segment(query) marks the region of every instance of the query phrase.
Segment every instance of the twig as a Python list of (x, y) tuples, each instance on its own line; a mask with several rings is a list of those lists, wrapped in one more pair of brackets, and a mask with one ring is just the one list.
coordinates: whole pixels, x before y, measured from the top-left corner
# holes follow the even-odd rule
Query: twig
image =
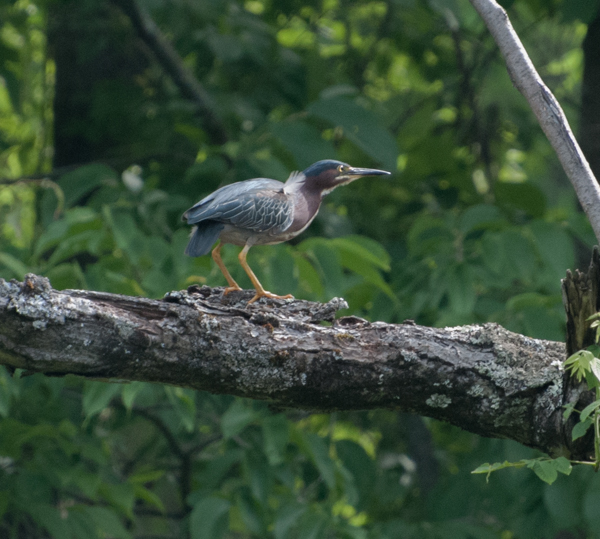
[(224, 144), (228, 139), (226, 131), (215, 111), (216, 107), (212, 99), (191, 71), (186, 67), (178, 53), (157, 26), (149, 15), (141, 9), (135, 0), (112, 0), (129, 18), (133, 26), (144, 43), (148, 46), (164, 69), (179, 88), (183, 96), (197, 104), (206, 122), (206, 129), (214, 144)]
[(472, 4), (484, 21), (492, 35), (505, 59), (512, 82), (527, 100), (555, 151), (568, 177), (573, 185), (580, 202), (591, 224), (597, 239), (600, 241), (600, 187), (571, 130), (563, 111), (558, 102), (538, 74), (513, 27), (505, 10), (494, 0), (470, 0)]

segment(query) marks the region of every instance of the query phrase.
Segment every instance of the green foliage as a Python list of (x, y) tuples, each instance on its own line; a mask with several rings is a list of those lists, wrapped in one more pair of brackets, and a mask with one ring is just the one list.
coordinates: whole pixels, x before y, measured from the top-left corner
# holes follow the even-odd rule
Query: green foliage
[[(154, 297), (192, 284), (225, 285), (225, 280), (209, 258), (183, 257), (189, 231), (180, 221), (181, 212), (220, 185), (259, 176), (281, 179), (323, 157), (392, 170), (392, 178), (366, 178), (330, 193), (311, 227), (293, 243), (251, 249), (248, 260), (266, 289), (311, 300), (347, 299), (351, 314), (396, 323), (408, 318), (435, 327), (493, 321), (535, 338), (564, 339), (560, 280), (595, 240), (536, 121), (512, 85), (485, 28), (467, 1), (305, 2), (159, 0), (143, 4), (204, 88), (228, 141), (215, 143), (204, 119), (155, 59), (142, 52), (128, 20), (112, 3), (93, 0), (50, 2), (0, 0), (0, 278), (21, 278), (29, 271), (48, 276), (55, 288), (81, 288)], [(444, 424), (389, 412), (315, 415), (269, 409), (265, 404), (150, 384), (118, 384), (0, 373), (0, 537), (233, 537), (326, 539), (549, 537), (570, 529), (591, 536), (598, 527), (598, 481), (576, 468), (563, 459), (550, 460), (514, 443), (479, 438)], [(562, 101), (570, 118), (577, 115), (582, 64), (580, 46), (587, 24), (597, 12), (599, 2), (516, 0), (505, 3), (539, 70)], [(567, 363), (577, 375), (593, 381), (597, 354), (589, 349)], [(251, 286), (237, 262), (238, 248), (225, 246), (222, 258), (243, 287)], [(584, 435), (600, 413), (596, 402), (581, 411), (573, 435)], [(493, 488), (467, 472), (483, 461), (478, 474), (509, 467), (530, 468), (534, 475), (509, 470), (494, 476)], [(58, 169), (51, 171), (52, 129)]]
[(519, 468), (526, 467), (530, 469), (544, 482), (551, 484), (557, 479), (559, 472), (565, 475), (570, 475), (572, 468), (571, 462), (564, 457), (559, 457), (554, 459), (543, 457), (539, 457), (534, 459), (523, 459), (517, 462), (510, 462), (506, 461), (492, 464), (486, 463), (473, 470), (472, 473), (477, 474), (487, 474), (486, 481), (489, 481), (490, 474), (495, 471), (507, 468)]

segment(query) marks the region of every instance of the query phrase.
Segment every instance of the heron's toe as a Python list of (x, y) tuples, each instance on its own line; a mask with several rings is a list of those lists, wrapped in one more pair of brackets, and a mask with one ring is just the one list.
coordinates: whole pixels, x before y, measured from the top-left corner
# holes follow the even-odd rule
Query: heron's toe
[(249, 304), (253, 303), (263, 297), (265, 297), (273, 299), (294, 299), (294, 295), (288, 294), (284, 296), (277, 295), (267, 291), (257, 291), (256, 295), (247, 303)]
[(230, 286), (224, 289), (223, 295), (226, 295), (230, 293), (231, 292), (237, 291), (241, 291), (242, 289), (241, 287), (237, 286)]

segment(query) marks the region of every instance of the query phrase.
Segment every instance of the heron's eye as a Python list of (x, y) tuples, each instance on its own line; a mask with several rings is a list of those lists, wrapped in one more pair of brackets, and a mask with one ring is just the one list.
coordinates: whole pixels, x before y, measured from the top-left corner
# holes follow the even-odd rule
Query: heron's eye
[(339, 165), (337, 169), (339, 173), (343, 173), (347, 171), (350, 168), (346, 165), (343, 164)]

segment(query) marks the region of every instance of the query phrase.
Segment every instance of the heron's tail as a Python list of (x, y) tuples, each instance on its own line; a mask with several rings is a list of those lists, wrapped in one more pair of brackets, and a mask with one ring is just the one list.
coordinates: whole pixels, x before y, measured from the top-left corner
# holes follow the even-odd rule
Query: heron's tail
[(213, 221), (208, 221), (199, 224), (193, 227), (190, 239), (185, 251), (186, 255), (194, 257), (205, 255), (209, 252), (212, 246), (217, 240), (224, 227), (224, 224)]

